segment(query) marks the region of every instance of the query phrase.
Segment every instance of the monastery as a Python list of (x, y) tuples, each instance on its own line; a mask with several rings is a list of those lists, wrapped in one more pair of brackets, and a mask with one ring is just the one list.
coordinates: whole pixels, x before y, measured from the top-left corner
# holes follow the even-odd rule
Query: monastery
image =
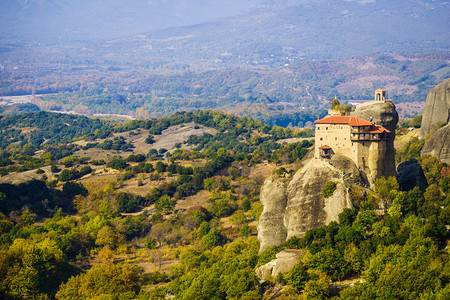
[[(391, 139), (391, 132), (382, 126), (374, 123), (372, 119), (366, 120), (352, 116), (341, 115), (336, 111), (330, 109), (329, 115), (322, 119), (315, 121), (316, 126), (315, 133), (315, 159), (329, 159), (333, 154), (337, 154), (345, 156), (353, 160), (360, 170), (369, 174), (372, 170), (369, 161), (371, 153), (377, 153), (378, 157), (383, 158), (385, 155), (378, 155), (386, 151), (386, 142)], [(375, 92), (375, 99), (372, 103), (386, 102), (386, 91), (380, 89)], [(363, 105), (370, 105), (369, 102)]]

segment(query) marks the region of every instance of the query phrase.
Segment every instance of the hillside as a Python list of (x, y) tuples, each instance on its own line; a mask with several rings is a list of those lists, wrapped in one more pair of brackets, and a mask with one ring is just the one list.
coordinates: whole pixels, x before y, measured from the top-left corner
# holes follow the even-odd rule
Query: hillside
[[(84, 117), (40, 112), (1, 117), (6, 132), (18, 131), (0, 153), (0, 271), (0, 296), (6, 299), (34, 297), (64, 299), (107, 297), (130, 299), (165, 299), (168, 292), (182, 299), (261, 299), (265, 297), (312, 297), (348, 299), (364, 295), (366, 299), (385, 298), (389, 296), (417, 299), (424, 295), (444, 296), (449, 280), (446, 271), (450, 262), (446, 248), (448, 234), (444, 224), (448, 224), (449, 167), (430, 157), (421, 158), (413, 137), (399, 149), (400, 160), (419, 159), (429, 185), (424, 193), (417, 188), (401, 192), (395, 177), (377, 182), (374, 190), (364, 192), (353, 187), (349, 192), (353, 208), (347, 208), (338, 217), (338, 222), (307, 231), (303, 237), (294, 237), (279, 246), (273, 246), (260, 253), (256, 227), (262, 212), (260, 191), (265, 179), (272, 177), (280, 181), (288, 180), (303, 165), (312, 145), (310, 141), (295, 141), (293, 137), (309, 137), (312, 131), (269, 126), (255, 120), (212, 111), (176, 113), (164, 118), (116, 123), (105, 123)], [(283, 249), (288, 253), (297, 253), (295, 268), (273, 277), (258, 278), (255, 270), (269, 262)], [(66, 139), (50, 134), (63, 125), (74, 129)], [(376, 204), (382, 201), (393, 204), (386, 213), (380, 214)], [(31, 138), (30, 132), (40, 132), (53, 143)], [(82, 131), (75, 124), (87, 124)]]

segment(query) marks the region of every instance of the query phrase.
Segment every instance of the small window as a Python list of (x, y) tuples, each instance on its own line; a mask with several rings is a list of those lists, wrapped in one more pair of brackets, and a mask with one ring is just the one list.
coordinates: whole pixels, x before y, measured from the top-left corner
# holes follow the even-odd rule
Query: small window
[(322, 139), (324, 138), (320, 138), (320, 141), (324, 140)]
[(335, 137), (335, 140), (337, 140), (337, 137)]
[(326, 130), (328, 130), (328, 127), (326, 127)]
[(317, 126), (317, 130), (321, 129), (319, 128), (321, 127)]

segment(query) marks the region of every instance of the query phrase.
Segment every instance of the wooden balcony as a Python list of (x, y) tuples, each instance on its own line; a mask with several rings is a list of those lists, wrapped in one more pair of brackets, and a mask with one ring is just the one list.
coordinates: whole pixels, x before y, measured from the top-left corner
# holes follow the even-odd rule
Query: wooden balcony
[(361, 133), (352, 133), (351, 136), (351, 140), (354, 141), (381, 141), (382, 139), (386, 139), (386, 137), (379, 134)]

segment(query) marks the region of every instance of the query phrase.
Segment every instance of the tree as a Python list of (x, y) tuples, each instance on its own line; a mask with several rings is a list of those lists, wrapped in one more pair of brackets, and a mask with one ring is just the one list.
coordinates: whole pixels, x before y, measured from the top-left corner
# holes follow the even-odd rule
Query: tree
[(0, 251), (0, 285), (3, 295), (8, 298), (15, 298), (44, 299), (53, 297), (57, 291), (60, 284), (65, 281), (71, 276), (76, 274), (76, 269), (69, 265), (63, 253), (53, 240), (47, 238), (38, 243), (31, 243), (22, 239), (16, 239), (7, 251)]
[(160, 246), (161, 246), (167, 235), (170, 231), (170, 223), (166, 222), (162, 223), (159, 223), (155, 225), (151, 228), (150, 234), (150, 238), (151, 237), (157, 241), (158, 241), (159, 245)]
[(308, 270), (309, 275), (310, 279), (305, 285), (303, 294), (304, 298), (309, 299), (328, 299), (330, 295), (330, 277), (326, 274), (320, 271), (316, 270)]
[(330, 181), (326, 183), (322, 191), (322, 196), (325, 198), (327, 198), (331, 196), (334, 192), (336, 188), (336, 183), (331, 181)]
[(155, 165), (155, 169), (158, 173), (162, 173), (166, 171), (167, 166), (168, 165), (162, 162), (163, 161), (158, 161)]
[(71, 278), (65, 283), (61, 285), (60, 289), (56, 295), (56, 299), (60, 300), (83, 299), (90, 299), (104, 297), (108, 296), (112, 298), (124, 299), (128, 299), (139, 293), (142, 285), (141, 278), (143, 270), (135, 265), (123, 264), (100, 264), (93, 267), (85, 273)]
[(156, 201), (155, 205), (156, 211), (166, 214), (172, 211), (175, 206), (175, 201), (170, 198), (169, 196), (165, 195), (164, 195)]
[(121, 170), (125, 169), (127, 166), (127, 164), (125, 160), (118, 156), (114, 156), (107, 164), (107, 166), (114, 169)]
[(64, 195), (69, 198), (73, 198), (76, 194), (77, 195), (87, 196), (88, 192), (86, 188), (84, 187), (82, 183), (80, 183), (72, 181), (67, 181), (63, 186), (63, 190), (62, 190)]
[(201, 242), (201, 246), (205, 249), (210, 249), (218, 245), (221, 239), (221, 235), (220, 234), (217, 230), (213, 228), (206, 235), (202, 237)]
[(292, 286), (294, 288), (299, 292), (303, 289), (306, 283), (309, 279), (309, 275), (307, 271), (308, 270), (306, 266), (304, 265), (302, 261), (298, 261), (295, 265), (286, 275), (285, 277), (288, 284)]
[(339, 224), (342, 226), (351, 226), (354, 221), (356, 218), (358, 212), (356, 209), (344, 208), (344, 209), (341, 214), (340, 213), (338, 217), (339, 219)]
[(376, 180), (375, 183), (375, 191), (379, 197), (381, 206), (384, 210), (386, 212), (391, 205), (398, 194), (399, 190), (399, 185), (396, 178), (397, 177), (391, 176), (386, 179), (385, 177), (381, 177)]

